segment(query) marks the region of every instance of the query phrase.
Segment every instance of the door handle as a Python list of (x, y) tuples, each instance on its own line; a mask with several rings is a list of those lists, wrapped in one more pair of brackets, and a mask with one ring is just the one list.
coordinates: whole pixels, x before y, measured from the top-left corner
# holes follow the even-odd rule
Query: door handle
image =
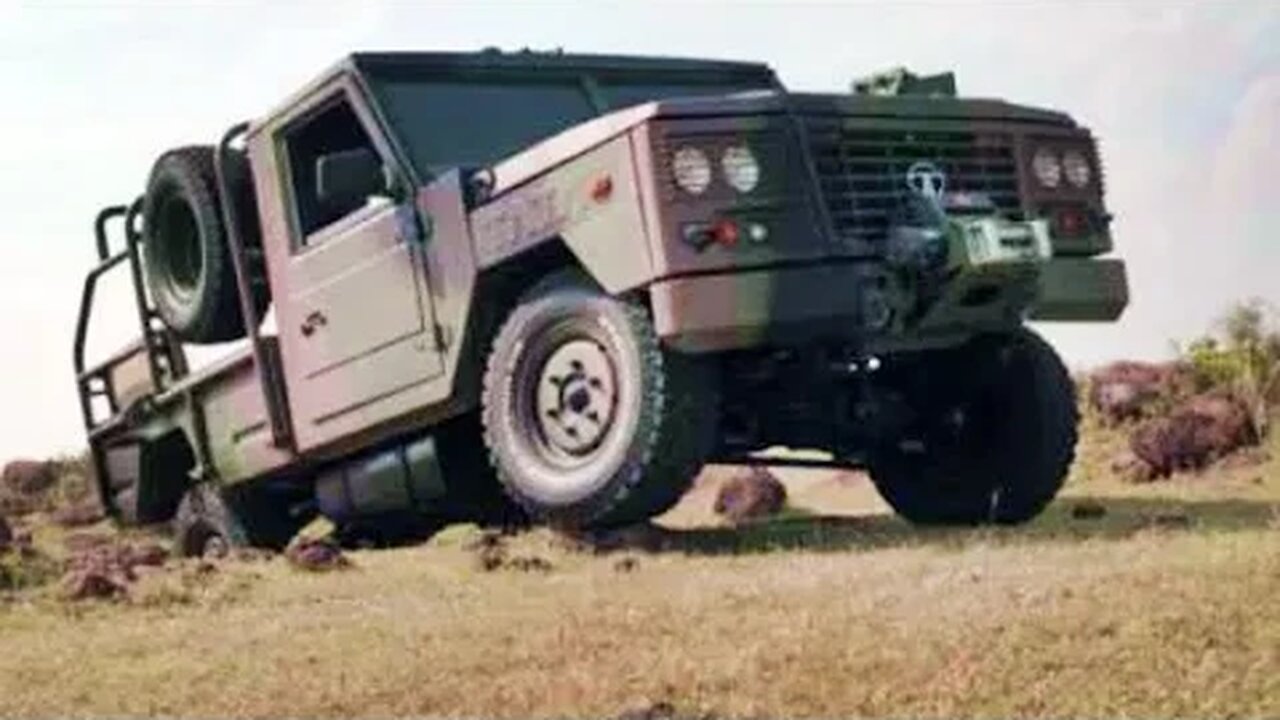
[(307, 315), (300, 327), (300, 331), (304, 337), (311, 337), (314, 332), (319, 328), (327, 326), (327, 316), (322, 312), (317, 310), (312, 312)]

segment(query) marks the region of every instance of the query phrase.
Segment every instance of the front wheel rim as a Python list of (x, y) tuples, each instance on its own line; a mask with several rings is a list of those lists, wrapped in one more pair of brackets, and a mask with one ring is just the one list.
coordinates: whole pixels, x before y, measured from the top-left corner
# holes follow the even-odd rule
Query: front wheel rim
[(599, 448), (612, 429), (616, 413), (617, 387), (615, 365), (607, 349), (592, 339), (576, 338), (564, 342), (553, 349), (542, 364), (533, 392), (532, 419), (544, 451), (571, 458), (586, 458)]

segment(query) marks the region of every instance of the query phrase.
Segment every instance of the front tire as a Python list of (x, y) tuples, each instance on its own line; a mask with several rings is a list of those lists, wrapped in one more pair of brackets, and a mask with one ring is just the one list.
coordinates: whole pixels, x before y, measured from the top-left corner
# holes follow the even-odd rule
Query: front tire
[(1073, 459), (1077, 436), (1078, 414), (1073, 382), (1054, 349), (1036, 334), (1024, 329), (1005, 335), (980, 337), (957, 350), (929, 360), (919, 371), (931, 380), (913, 398), (922, 418), (914, 437), (873, 454), (869, 473), (881, 495), (896, 512), (915, 524), (932, 525), (1019, 524), (1036, 517), (1060, 491)]
[(705, 360), (662, 349), (643, 305), (608, 296), (579, 274), (557, 274), (528, 291), (498, 333), (491, 350), (483, 390), (484, 437), (498, 478), (508, 495), (534, 517), (562, 527), (607, 527), (636, 523), (661, 513), (679, 501), (708, 456), (716, 433), (717, 405), (715, 373)]

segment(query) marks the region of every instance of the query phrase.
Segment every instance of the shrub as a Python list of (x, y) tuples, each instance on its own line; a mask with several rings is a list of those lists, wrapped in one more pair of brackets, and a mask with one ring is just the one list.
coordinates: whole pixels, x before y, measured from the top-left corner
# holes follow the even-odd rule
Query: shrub
[(1182, 354), (1191, 367), (1200, 390), (1221, 388), (1231, 391), (1247, 406), (1255, 433), (1261, 438), (1267, 433), (1273, 411), (1280, 402), (1280, 315), (1274, 306), (1259, 299), (1252, 299), (1236, 304), (1217, 322), (1216, 331), (1196, 339), (1188, 344)]

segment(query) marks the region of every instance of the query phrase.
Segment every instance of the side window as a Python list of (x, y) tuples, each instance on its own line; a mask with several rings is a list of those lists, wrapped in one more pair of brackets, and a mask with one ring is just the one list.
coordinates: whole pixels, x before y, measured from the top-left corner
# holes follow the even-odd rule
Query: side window
[(368, 133), (347, 100), (339, 98), (308, 118), (302, 124), (285, 131), (284, 142), (297, 220), (303, 243), (314, 232), (365, 206), (373, 196), (384, 194), (384, 175), (378, 153)]

